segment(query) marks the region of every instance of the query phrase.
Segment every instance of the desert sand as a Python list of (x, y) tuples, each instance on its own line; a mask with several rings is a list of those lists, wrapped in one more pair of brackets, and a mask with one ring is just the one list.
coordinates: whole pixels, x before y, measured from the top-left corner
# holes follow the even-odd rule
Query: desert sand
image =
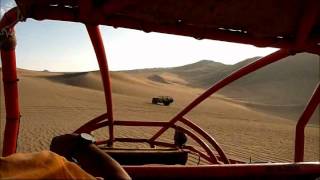
[[(25, 70), (19, 70), (19, 90), (21, 106), (21, 125), (17, 151), (22, 152), (40, 151), (48, 148), (52, 137), (74, 131), (84, 123), (106, 111), (99, 72), (67, 73), (41, 72)], [(294, 136), (296, 119), (285, 118), (271, 113), (266, 109), (271, 107), (265, 105), (264, 111), (245, 101), (239, 101), (220, 93), (211, 97), (186, 116), (210, 133), (220, 144), (228, 156), (247, 162), (251, 159), (253, 161), (284, 162), (293, 160)], [(168, 121), (184, 107), (204, 91), (204, 87), (191, 87), (185, 79), (173, 72), (161, 72), (152, 70), (111, 72), (112, 82), (114, 116), (116, 120), (151, 120)], [(306, 131), (305, 161), (320, 161), (319, 132), (319, 125), (315, 122), (307, 126)], [(158, 129), (144, 128), (120, 128), (116, 127), (116, 137), (150, 137)], [(176, 101), (169, 106), (155, 105), (151, 104), (151, 98), (160, 95), (171, 95)], [(2, 81), (1, 84), (1, 135), (3, 135), (5, 116)], [(107, 128), (103, 128), (93, 133), (99, 139), (104, 139), (108, 137)], [(161, 139), (172, 141), (172, 130), (162, 135)], [(115, 146), (128, 146), (119, 143)], [(3, 140), (1, 136), (1, 150)]]

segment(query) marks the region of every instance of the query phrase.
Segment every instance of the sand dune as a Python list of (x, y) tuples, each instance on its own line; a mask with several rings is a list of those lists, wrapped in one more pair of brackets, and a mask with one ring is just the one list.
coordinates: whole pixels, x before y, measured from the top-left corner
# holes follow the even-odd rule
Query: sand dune
[[(311, 54), (303, 53), (288, 57), (274, 64), (272, 64), (253, 73), (238, 80), (218, 92), (234, 100), (238, 100), (242, 104), (259, 111), (272, 114), (296, 121), (303, 110), (308, 100), (317, 84), (320, 80), (320, 64), (319, 57)], [(196, 63), (174, 68), (155, 69), (145, 70), (157, 74), (168, 72), (177, 75), (182, 79), (184, 79), (189, 86), (201, 88), (207, 88), (237, 69), (258, 59), (260, 57), (255, 57), (243, 61), (233, 65), (226, 65), (213, 61), (203, 60)], [(313, 118), (311, 122), (317, 124), (320, 117), (318, 112)], [(252, 107), (255, 103), (271, 105), (269, 106), (260, 106)], [(285, 109), (285, 112), (273, 107), (281, 107)], [(137, 72), (144, 72), (141, 70)]]
[[(19, 87), (21, 103), (21, 127), (18, 145), (18, 151), (25, 152), (47, 149), (52, 137), (64, 133), (71, 132), (90, 119), (105, 112), (105, 106), (99, 72), (69, 73), (38, 72), (25, 70), (19, 70), (20, 83)], [(271, 161), (280, 162), (292, 160), (295, 122), (289, 119), (283, 118), (256, 110), (256, 106), (252, 107), (233, 99), (228, 98), (220, 93), (210, 98), (189, 114), (187, 116), (206, 130), (219, 142), (228, 155), (247, 162), (251, 156), (252, 161)], [(129, 120), (155, 120), (166, 121), (171, 118), (201, 93), (204, 89), (188, 86), (188, 81), (177, 74), (172, 72), (165, 72), (158, 69), (150, 70), (111, 72), (114, 104), (114, 119)], [(306, 136), (306, 160), (319, 160), (319, 127), (312, 125), (307, 127)], [(145, 127), (142, 132), (140, 128), (116, 128), (116, 135), (122, 137), (132, 136), (137, 137), (148, 137), (156, 131)], [(170, 107), (151, 104), (151, 97), (160, 95), (170, 95), (176, 100)], [(96, 131), (95, 136), (102, 139), (107, 137), (107, 128)], [(1, 100), (1, 129), (3, 134), (4, 114), (3, 100)], [(160, 138), (172, 141), (172, 132), (170, 131)], [(156, 75), (168, 83), (156, 81), (149, 76)], [(3, 91), (1, 91), (1, 99), (3, 99)], [(123, 146), (121, 143), (115, 146)]]

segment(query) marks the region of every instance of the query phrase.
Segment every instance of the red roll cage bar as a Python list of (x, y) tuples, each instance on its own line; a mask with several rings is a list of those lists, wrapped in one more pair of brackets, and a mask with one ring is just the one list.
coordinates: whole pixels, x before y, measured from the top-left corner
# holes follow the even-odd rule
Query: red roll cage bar
[[(101, 74), (105, 96), (106, 106), (107, 112), (95, 118), (79, 128), (74, 132), (90, 132), (99, 128), (109, 126), (109, 139), (105, 141), (97, 142), (97, 144), (102, 144), (107, 143), (110, 147), (115, 142), (144, 142), (148, 143), (152, 146), (157, 145), (171, 147), (175, 145), (165, 142), (157, 141), (158, 137), (165, 132), (169, 128), (180, 129), (192, 138), (204, 149), (206, 153), (189, 145), (185, 148), (198, 153), (202, 157), (213, 164), (226, 163), (224, 164), (235, 163), (228, 158), (215, 140), (207, 133), (191, 121), (184, 116), (211, 95), (232, 82), (248, 74), (288, 56), (297, 53), (304, 52), (308, 52), (320, 55), (320, 46), (319, 17), (319, 2), (313, 0), (305, 1), (303, 14), (301, 19), (296, 27), (298, 29), (293, 37), (282, 37), (272, 38), (265, 36), (258, 37), (250, 36), (246, 31), (238, 32), (234, 32), (231, 28), (228, 30), (221, 28), (210, 29), (211, 26), (199, 28), (201, 26), (193, 26), (187, 23), (178, 25), (167, 23), (157, 24), (150, 20), (143, 23), (137, 21), (138, 18), (126, 11), (120, 11), (125, 8), (137, 4), (143, 6), (147, 1), (140, 0), (130, 1), (117, 1), (113, 0), (97, 5), (98, 1), (80, 0), (16, 0), (18, 7), (12, 9), (6, 13), (0, 22), (0, 28), (3, 39), (0, 43), (1, 49), (2, 69), (6, 111), (6, 120), (3, 149), (3, 156), (7, 156), (16, 152), (17, 141), (19, 130), (20, 116), (18, 90), (18, 81), (16, 69), (14, 26), (22, 18), (33, 18), (39, 20), (47, 19), (56, 20), (80, 22), (85, 24), (97, 57)], [(147, 31), (153, 31), (181, 35), (191, 36), (202, 39), (203, 38), (249, 44), (261, 47), (267, 46), (279, 48), (281, 49), (237, 70), (227, 77), (216, 83), (193, 101), (185, 108), (175, 116), (168, 122), (146, 121), (134, 121), (114, 120), (112, 106), (112, 99), (110, 78), (105, 50), (98, 26), (98, 24), (102, 24), (137, 29)], [(304, 133), (305, 127), (308, 121), (320, 102), (320, 84), (319, 82), (313, 94), (299, 119), (296, 128), (294, 162), (302, 162), (304, 155)], [(120, 138), (114, 137), (114, 126), (155, 126), (162, 127), (156, 134), (149, 139)], [(186, 128), (177, 126), (176, 122), (181, 122), (187, 127), (195, 131), (195, 133)], [(216, 152), (212, 151), (213, 146)], [(105, 17), (112, 17), (109, 19)]]

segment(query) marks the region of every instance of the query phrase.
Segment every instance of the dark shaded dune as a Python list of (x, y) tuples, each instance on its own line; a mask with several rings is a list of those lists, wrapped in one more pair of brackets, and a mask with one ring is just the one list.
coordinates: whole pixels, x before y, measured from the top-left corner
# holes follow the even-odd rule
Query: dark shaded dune
[(170, 69), (169, 72), (174, 73), (178, 75), (189, 82), (188, 86), (197, 87), (207, 87), (208, 84), (212, 84), (220, 79), (222, 79), (227, 73), (226, 69), (228, 69), (228, 65), (227, 65), (217, 62), (207, 60), (203, 60), (196, 63), (183, 66)]
[[(220, 92), (231, 97), (238, 98), (248, 98), (248, 100), (258, 100), (264, 103), (298, 104), (305, 103), (306, 99), (310, 96), (313, 90), (320, 78), (319, 71), (319, 58), (314, 55), (303, 53), (288, 57), (276, 63), (263, 68), (236, 81), (225, 88)], [(191, 86), (204, 88), (208, 88), (234, 71), (258, 59), (258, 57), (245, 60), (234, 65), (225, 65), (212, 61), (201, 61), (197, 63), (166, 70), (178, 74), (178, 75), (188, 81)]]
[[(311, 96), (316, 86), (320, 79), (319, 57), (309, 54), (304, 53), (288, 57), (278, 62), (253, 73), (233, 83), (219, 92), (234, 99), (238, 99), (249, 102), (256, 102), (264, 104), (270, 104), (276, 107), (268, 108), (259, 106), (255, 107), (260, 110), (277, 114), (290, 119), (298, 119), (300, 114), (303, 110), (308, 100)], [(317, 122), (318, 116), (313, 116), (313, 122)], [(284, 110), (281, 110), (286, 106), (288, 107)]]
[(199, 73), (204, 72), (211, 71), (215, 69), (219, 69), (228, 66), (222, 63), (209, 60), (202, 60), (192, 64), (188, 64), (183, 66), (172, 68), (172, 71), (178, 73), (188, 73), (197, 72)]
[[(94, 71), (92, 72), (69, 73), (64, 73), (60, 75), (47, 77), (48, 80), (50, 80), (69, 85), (74, 86), (97, 90), (103, 90), (102, 81), (101, 82), (100, 72), (98, 71)], [(123, 86), (125, 84), (133, 84), (131, 83), (138, 84), (143, 84), (143, 82), (128, 75), (124, 73), (118, 72), (110, 72), (111, 80), (112, 85), (117, 83), (118, 81), (122, 82)]]
[(147, 77), (148, 79), (153, 81), (166, 84), (171, 84), (164, 79), (164, 78), (159, 75), (155, 74), (152, 75)]
[(47, 77), (47, 79), (69, 85), (74, 86), (82, 87), (97, 90), (102, 90), (102, 86), (101, 81), (99, 76), (94, 76), (96, 75), (90, 72), (82, 72), (80, 73), (63, 73), (65, 74), (55, 76)]
[[(139, 97), (152, 96), (156, 95), (154, 90), (155, 86), (145, 82), (145, 79), (140, 79), (129, 74), (122, 72), (110, 72), (111, 80), (111, 84), (113, 94), (114, 93), (126, 95), (130, 95)], [(99, 71), (95, 71), (91, 72), (69, 73), (64, 73), (60, 75), (45, 77), (48, 80), (67, 85), (72, 86), (102, 91), (103, 89), (102, 83)]]
[(288, 104), (293, 104), (304, 105), (307, 101), (320, 79), (319, 57), (311, 54), (303, 53), (288, 57), (276, 63), (272, 64), (234, 82), (230, 87), (226, 88), (221, 92), (227, 95), (235, 97), (234, 91), (237, 89), (242, 90), (243, 95), (238, 93), (249, 100), (258, 100), (264, 103), (285, 105)]
[(64, 73), (57, 72), (41, 71), (37, 71), (29, 70), (25, 69), (17, 68), (17, 74), (18, 76), (29, 77), (38, 77), (36, 78), (41, 77), (39, 78), (44, 77), (49, 77), (61, 75)]

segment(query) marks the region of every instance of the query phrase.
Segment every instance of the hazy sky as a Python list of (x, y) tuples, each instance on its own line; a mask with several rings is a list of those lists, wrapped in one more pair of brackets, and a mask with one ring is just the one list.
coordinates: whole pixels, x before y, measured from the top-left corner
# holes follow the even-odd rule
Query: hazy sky
[[(101, 26), (101, 30), (105, 44), (109, 66), (111, 70), (122, 70), (142, 68), (165, 67), (179, 66), (196, 62), (200, 60), (212, 60), (228, 64), (233, 64), (250, 57), (266, 55), (276, 50), (271, 48), (257, 48), (252, 46), (208, 40), (197, 40), (193, 38), (180, 36), (162, 34), (158, 33), (145, 33), (141, 31), (125, 29), (121, 28), (115, 29), (111, 27)], [(79, 23), (62, 22), (52, 21), (36, 21), (28, 19), (27, 22), (19, 23), (16, 27), (16, 31), (18, 42), (16, 53), (17, 53), (17, 66), (21, 68), (36, 70), (65, 71), (85, 71), (98, 69), (98, 67), (93, 49), (84, 25)], [(14, 1), (10, 0), (2, 0), (0, 3), (0, 14), (14, 6)]]

